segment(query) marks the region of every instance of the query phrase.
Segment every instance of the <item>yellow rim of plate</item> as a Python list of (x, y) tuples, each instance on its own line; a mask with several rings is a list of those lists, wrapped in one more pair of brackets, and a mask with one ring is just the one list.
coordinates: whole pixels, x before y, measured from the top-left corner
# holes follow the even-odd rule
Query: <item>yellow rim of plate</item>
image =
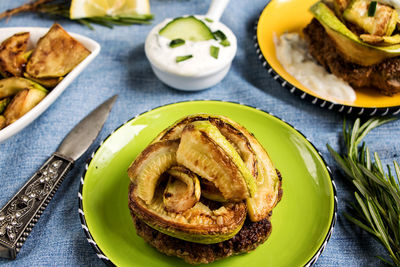
[(392, 96), (385, 96), (380, 94), (372, 88), (360, 89), (356, 90), (356, 100), (353, 102), (347, 102), (334, 99), (325, 98), (317, 94), (304, 86), (288, 73), (285, 70), (276, 57), (276, 53), (273, 39), (275, 34), (278, 36), (286, 32), (297, 32), (302, 34), (302, 29), (312, 20), (312, 15), (308, 10), (310, 6), (316, 2), (316, 0), (271, 0), (264, 9), (259, 19), (257, 27), (257, 38), (260, 50), (265, 59), (272, 68), (285, 80), (299, 89), (308, 94), (323, 100), (352, 107), (367, 108), (391, 108), (400, 106), (400, 94)]

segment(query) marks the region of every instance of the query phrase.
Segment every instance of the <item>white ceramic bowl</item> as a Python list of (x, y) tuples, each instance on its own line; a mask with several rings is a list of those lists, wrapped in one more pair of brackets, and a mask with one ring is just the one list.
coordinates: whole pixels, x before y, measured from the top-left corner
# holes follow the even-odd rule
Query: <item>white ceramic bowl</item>
[[(0, 131), (0, 143), (22, 130), (27, 126), (47, 109), (59, 96), (67, 87), (85, 68), (98, 54), (100, 51), (100, 46), (96, 41), (78, 34), (68, 33), (74, 38), (84, 45), (87, 49), (91, 51), (91, 54), (87, 57), (69, 73), (64, 78), (56, 87), (51, 90), (45, 98), (32, 109), (16, 121), (1, 130)], [(11, 28), (0, 28), (0, 42), (18, 32), (30, 32), (30, 40), (33, 46), (37, 43), (38, 39), (48, 32), (49, 28), (31, 27), (15, 27)]]
[(231, 65), (231, 60), (226, 65), (215, 71), (214, 72), (199, 76), (187, 76), (181, 75), (158, 68), (156, 65), (151, 63), (151, 66), (156, 76), (164, 83), (172, 87), (180, 90), (189, 91), (196, 91), (206, 89), (211, 87), (215, 85), (221, 81), (225, 77), (229, 70)]
[[(173, 50), (165, 54), (166, 50), (162, 50), (157, 35), (160, 29), (166, 25), (171, 19), (165, 20), (153, 28), (146, 39), (145, 48), (145, 54), (150, 63), (154, 73), (162, 82), (176, 89), (188, 91), (195, 91), (209, 88), (217, 84), (225, 77), (229, 70), (237, 49), (237, 41), (235, 36), (230, 29), (219, 20), (229, 0), (213, 0), (206, 15), (195, 15), (199, 18), (208, 18), (213, 20), (212, 24), (215, 30), (222, 30), (226, 35), (231, 44), (229, 48), (229, 53), (225, 54), (227, 56), (217, 59), (222, 61), (215, 64), (209, 64), (209, 62), (201, 68), (194, 70), (189, 68), (203, 62), (199, 61), (191, 63), (189, 59), (186, 64), (192, 64), (192, 66), (187, 65), (183, 66), (179, 66), (172, 64), (176, 62), (170, 61)], [(161, 61), (160, 52), (163, 56), (168, 55), (169, 60)]]

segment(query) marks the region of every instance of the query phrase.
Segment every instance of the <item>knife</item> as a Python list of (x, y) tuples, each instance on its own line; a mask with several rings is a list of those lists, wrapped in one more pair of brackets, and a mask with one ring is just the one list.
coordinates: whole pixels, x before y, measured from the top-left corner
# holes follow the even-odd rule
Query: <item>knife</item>
[(34, 226), (52, 198), (75, 161), (87, 150), (94, 141), (100, 132), (117, 97), (117, 94), (99, 106), (76, 125), (67, 135), (59, 146), (57, 150), (43, 165), (8, 202), (0, 211), (0, 257), (4, 258), (15, 259), (17, 254)]

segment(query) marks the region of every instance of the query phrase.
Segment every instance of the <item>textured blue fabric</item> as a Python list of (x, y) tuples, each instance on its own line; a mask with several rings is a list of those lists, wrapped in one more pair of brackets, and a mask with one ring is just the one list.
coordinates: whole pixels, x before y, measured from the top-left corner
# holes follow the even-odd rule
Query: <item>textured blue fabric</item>
[[(62, 139), (76, 123), (101, 102), (115, 94), (120, 95), (96, 143), (106, 137), (111, 131), (136, 114), (166, 103), (196, 99), (213, 99), (237, 101), (269, 111), (293, 125), (306, 135), (321, 152), (332, 168), (338, 189), (339, 209), (338, 220), (331, 239), (316, 266), (375, 266), (381, 264), (374, 255), (381, 255), (385, 253), (377, 242), (347, 221), (343, 215), (346, 209), (346, 201), (352, 199), (351, 189), (335, 165), (326, 148), (326, 143), (331, 144), (335, 149), (339, 149), (342, 123), (343, 119), (342, 115), (313, 105), (291, 94), (270, 77), (259, 61), (253, 45), (253, 24), (266, 4), (267, 0), (238, 1), (232, 0), (228, 6), (221, 20), (232, 29), (238, 38), (238, 51), (229, 74), (220, 84), (206, 91), (190, 93), (174, 90), (162, 84), (154, 75), (144, 54), (144, 41), (147, 34), (153, 26), (165, 18), (188, 14), (202, 14), (207, 11), (210, 0), (203, 1), (175, 0), (151, 0), (152, 11), (155, 15), (154, 23), (148, 26), (136, 25), (110, 29), (98, 26), (93, 31), (70, 21), (59, 19), (58, 22), (68, 31), (83, 34), (99, 42), (102, 48), (100, 54), (68, 88), (46, 112), (21, 132), (0, 145), (0, 180), (1, 186), (0, 203), (1, 207), (56, 149)], [(85, 160), (90, 156), (88, 151), (75, 165), (33, 230), (15, 261), (0, 260), (0, 264), (22, 266), (99, 266), (103, 265), (89, 245), (81, 228), (79, 219), (77, 194), (79, 186), (79, 178), (83, 170)], [(372, 149), (378, 152), (384, 161), (388, 163), (395, 159), (399, 160), (399, 139), (400, 120), (381, 127), (373, 131), (366, 140)], [(32, 14), (16, 15), (8, 21), (0, 20), (0, 27), (23, 26), (34, 26), (49, 27), (54, 23), (53, 19)], [(22, 4), (27, 0), (1, 0), (0, 11)]]

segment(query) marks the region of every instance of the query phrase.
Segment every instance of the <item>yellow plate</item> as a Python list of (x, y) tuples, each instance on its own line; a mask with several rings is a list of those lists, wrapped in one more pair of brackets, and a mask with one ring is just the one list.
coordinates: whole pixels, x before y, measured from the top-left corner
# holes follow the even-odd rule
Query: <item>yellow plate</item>
[(336, 109), (341, 112), (369, 115), (385, 115), (389, 113), (396, 115), (400, 112), (400, 94), (390, 97), (382, 95), (371, 88), (369, 89), (356, 90), (356, 100), (352, 102), (339, 101), (322, 97), (304, 86), (286, 71), (277, 59), (273, 39), (275, 34), (278, 36), (286, 32), (296, 32), (301, 33), (303, 28), (311, 21), (312, 16), (308, 9), (317, 0), (271, 0), (264, 9), (261, 14), (257, 26), (256, 35), (259, 48), (258, 52), (261, 53), (265, 60), (264, 65), (276, 80), (280, 81), (282, 85), (287, 88), (293, 93), (297, 92), (301, 94), (301, 98), (309, 100), (314, 104), (326, 107), (330, 109)]

